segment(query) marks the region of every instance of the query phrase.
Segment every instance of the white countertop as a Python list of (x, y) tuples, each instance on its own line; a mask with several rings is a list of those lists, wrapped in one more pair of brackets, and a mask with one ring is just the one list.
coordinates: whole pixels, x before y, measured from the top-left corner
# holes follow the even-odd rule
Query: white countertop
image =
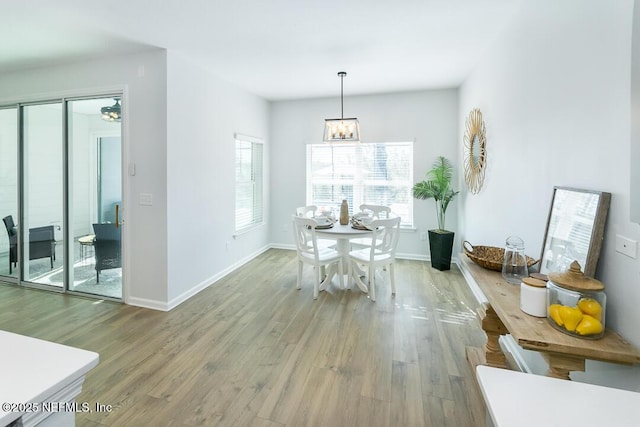
[(495, 427), (529, 427), (578, 426), (582, 427), (597, 426), (635, 427), (640, 426), (640, 393), (536, 375), (479, 365), (476, 369), (476, 374), (487, 408)]
[[(90, 370), (98, 364), (99, 357), (97, 353), (29, 337), (0, 330), (0, 403), (41, 403), (58, 391), (64, 388), (85, 375)], [(23, 415), (18, 412), (6, 412), (0, 407), (0, 426), (4, 426)]]

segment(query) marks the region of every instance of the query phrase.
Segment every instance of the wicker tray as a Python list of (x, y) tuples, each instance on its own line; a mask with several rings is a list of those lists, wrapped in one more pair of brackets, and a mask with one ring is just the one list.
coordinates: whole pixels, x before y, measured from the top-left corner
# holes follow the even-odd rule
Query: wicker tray
[[(473, 246), (467, 241), (463, 241), (462, 245), (465, 253), (471, 260), (482, 267), (496, 271), (502, 271), (502, 267), (504, 256), (504, 248), (488, 246)], [(539, 261), (527, 256), (527, 265), (529, 269)]]

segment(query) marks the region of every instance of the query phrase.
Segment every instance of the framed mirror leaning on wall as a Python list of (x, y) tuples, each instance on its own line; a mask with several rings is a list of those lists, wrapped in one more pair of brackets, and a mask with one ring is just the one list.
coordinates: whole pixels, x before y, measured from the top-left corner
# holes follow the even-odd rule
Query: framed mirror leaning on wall
[(550, 272), (565, 271), (574, 260), (578, 261), (585, 275), (593, 277), (595, 273), (604, 235), (605, 224), (611, 197), (610, 193), (564, 187), (554, 187), (553, 195), (546, 228), (540, 263), (540, 273), (546, 274)]

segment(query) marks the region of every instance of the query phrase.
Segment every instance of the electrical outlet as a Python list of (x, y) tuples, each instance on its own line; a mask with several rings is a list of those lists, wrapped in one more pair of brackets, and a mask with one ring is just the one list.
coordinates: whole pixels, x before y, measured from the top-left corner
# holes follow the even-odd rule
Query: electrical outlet
[(420, 240), (422, 241), (426, 241), (427, 239), (427, 233), (425, 232), (421, 232), (420, 235)]
[(631, 258), (636, 259), (637, 257), (637, 241), (629, 239), (620, 235), (616, 235), (615, 246), (616, 251)]

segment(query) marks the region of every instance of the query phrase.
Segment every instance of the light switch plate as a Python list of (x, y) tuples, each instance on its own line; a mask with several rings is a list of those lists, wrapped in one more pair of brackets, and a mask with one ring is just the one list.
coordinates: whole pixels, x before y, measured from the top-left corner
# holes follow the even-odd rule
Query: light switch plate
[(620, 235), (616, 235), (615, 245), (616, 251), (629, 257), (635, 259), (637, 258), (637, 241), (629, 239), (625, 237)]
[(139, 198), (139, 204), (142, 205), (146, 206), (150, 206), (154, 203), (153, 202), (152, 194), (148, 193), (140, 193)]

